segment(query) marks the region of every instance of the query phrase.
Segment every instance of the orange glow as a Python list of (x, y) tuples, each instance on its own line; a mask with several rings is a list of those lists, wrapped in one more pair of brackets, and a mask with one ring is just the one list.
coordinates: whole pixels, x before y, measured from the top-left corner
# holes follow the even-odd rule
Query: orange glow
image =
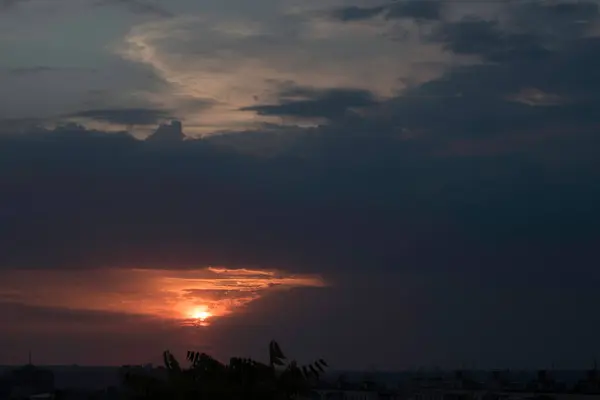
[(203, 322), (207, 319), (212, 316), (212, 314), (206, 311), (196, 310), (192, 312), (190, 316), (195, 319), (199, 320)]
[(206, 307), (197, 307), (199, 308), (192, 309), (189, 313), (189, 318), (184, 323), (184, 325), (195, 326), (209, 326), (209, 319), (214, 315), (208, 311), (207, 311)]
[(31, 281), (28, 270), (16, 270), (0, 271), (0, 294), (9, 289), (13, 302), (34, 306), (140, 315), (172, 322), (182, 325), (207, 326), (215, 319), (240, 312), (250, 303), (270, 292), (298, 287), (324, 287), (324, 282), (317, 276), (300, 276), (272, 270), (232, 269), (224, 267), (209, 267), (201, 269), (187, 270), (109, 269), (85, 271), (36, 271), (37, 280)]

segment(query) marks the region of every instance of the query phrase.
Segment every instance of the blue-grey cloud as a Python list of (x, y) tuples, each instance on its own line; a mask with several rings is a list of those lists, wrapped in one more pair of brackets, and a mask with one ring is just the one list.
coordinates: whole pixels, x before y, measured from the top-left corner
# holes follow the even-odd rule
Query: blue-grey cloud
[(369, 7), (351, 6), (336, 8), (330, 12), (330, 16), (338, 20), (347, 22), (365, 20), (379, 16), (383, 16), (388, 19), (399, 19), (412, 18), (421, 21), (435, 21), (441, 18), (442, 2), (435, 0), (431, 0), (420, 1), (410, 0), (408, 1), (395, 1), (376, 6)]
[[(577, 142), (587, 147), (596, 143), (575, 132), (565, 141), (538, 145), (536, 151), (573, 160), (572, 164), (544, 167), (541, 159), (512, 152), (492, 156), (435, 157), (438, 145), (407, 141), (371, 129), (362, 136), (360, 124), (341, 132), (325, 129), (317, 135), (304, 134), (286, 156), (267, 160), (227, 152), (211, 145), (210, 140), (187, 141), (173, 147), (150, 146), (123, 134), (107, 134), (86, 131), (74, 126), (32, 135), (3, 136), (0, 168), (8, 194), (1, 199), (2, 266), (74, 267), (113, 265), (178, 266), (184, 268), (197, 264), (282, 266), (290, 269), (367, 268), (442, 268), (458, 261), (467, 269), (483, 257), (491, 271), (504, 262), (504, 257), (488, 259), (490, 249), (501, 245), (510, 257), (523, 257), (526, 242), (528, 257), (539, 257), (537, 261), (529, 260), (527, 268), (535, 270), (549, 263), (584, 257), (587, 251), (573, 253), (570, 249), (587, 247), (596, 238), (599, 215), (594, 211), (598, 196), (592, 160), (578, 164)], [(550, 176), (543, 172), (544, 168), (556, 169)]]
[[(175, 15), (165, 7), (150, 0), (95, 0), (94, 2), (90, 1), (89, 3), (96, 6), (109, 6), (111, 5), (124, 7), (132, 13), (140, 15), (146, 15), (163, 18), (169, 18)], [(27, 3), (31, 0), (0, 0), (0, 11), (7, 11), (15, 9), (20, 4)]]
[(386, 9), (384, 6), (370, 7), (349, 6), (347, 7), (339, 8), (331, 11), (330, 15), (334, 18), (343, 21), (353, 21), (369, 19), (382, 14)]
[(50, 72), (55, 70), (55, 68), (54, 67), (46, 66), (36, 66), (34, 67), (30, 67), (12, 68), (8, 70), (9, 75), (10, 74), (17, 75), (26, 75), (46, 72)]
[(597, 2), (562, 3), (550, 4), (543, 2), (511, 3), (509, 9), (509, 18), (501, 24), (500, 21), (468, 16), (459, 21), (440, 24), (433, 32), (429, 39), (442, 42), (447, 49), (459, 54), (478, 55), (487, 60), (498, 62), (510, 59), (514, 60), (543, 59), (560, 47), (567, 46), (569, 41), (580, 39), (592, 23), (597, 22), (600, 16)]
[[(348, 89), (325, 90), (282, 85), (278, 103), (251, 107), (257, 113), (301, 118), (322, 117), (328, 121), (323, 127), (286, 132), (283, 128), (228, 135), (230, 143), (243, 143), (249, 135), (264, 143), (288, 143), (275, 157), (263, 159), (226, 150), (224, 138), (173, 142), (168, 148), (136, 140), (125, 134), (109, 135), (72, 126), (53, 131), (3, 137), (2, 167), (11, 189), (2, 201), (4, 247), (0, 265), (48, 265), (52, 266), (133, 264), (187, 266), (198, 263), (236, 265), (278, 265), (301, 269), (366, 265), (384, 268), (421, 265), (438, 266), (459, 262), (471, 267), (481, 257), (491, 269), (506, 262), (507, 258), (488, 259), (493, 246), (505, 246), (507, 257), (540, 257), (527, 265), (535, 270), (548, 261), (554, 265), (589, 254), (586, 249), (597, 237), (598, 216), (593, 207), (598, 199), (596, 149), (598, 145), (596, 118), (600, 109), (596, 88), (600, 88), (600, 38), (571, 37), (569, 45), (552, 48), (545, 57), (497, 57), (495, 63), (456, 67), (438, 79), (416, 86), (389, 100), (377, 100), (367, 91)], [(564, 100), (538, 107), (514, 100), (529, 87)], [(498, 24), (479, 21), (458, 22), (492, 34), (485, 40), (504, 50), (505, 42), (494, 38), (508, 34)], [(151, 122), (157, 115), (114, 118), (111, 113), (98, 114), (102, 117), (131, 122)], [(37, 251), (9, 245), (14, 243), (35, 243)], [(444, 38), (460, 49), (461, 35)], [(22, 176), (12, 171), (31, 171), (24, 190)], [(52, 226), (60, 226), (62, 234), (49, 234)], [(483, 47), (473, 46), (473, 53), (488, 52)], [(36, 223), (42, 215), (47, 221), (42, 227)], [(346, 112), (356, 107), (363, 108), (361, 113)], [(32, 198), (46, 199), (33, 205)]]
[[(297, 352), (304, 349), (335, 361), (336, 365), (360, 368), (371, 362), (400, 369), (429, 362), (452, 367), (467, 359), (481, 366), (514, 365), (531, 367), (551, 357), (561, 365), (575, 365), (595, 343), (593, 335), (560, 327), (576, 320), (575, 313), (597, 302), (598, 269), (593, 269), (599, 233), (600, 169), (594, 154), (599, 139), (589, 140), (572, 125), (564, 138), (498, 154), (435, 155), (446, 137), (462, 136), (450, 129), (438, 131), (433, 141), (398, 137), (357, 123), (354, 127), (318, 129), (296, 134), (296, 144), (273, 158), (247, 156), (215, 146), (210, 139), (185, 141), (165, 147), (134, 139), (126, 134), (106, 134), (72, 126), (44, 132), (0, 137), (0, 178), (5, 189), (0, 200), (0, 264), (2, 268), (95, 269), (106, 267), (191, 268), (208, 265), (275, 267), (297, 272), (322, 272), (334, 285), (332, 289), (276, 295), (249, 307), (243, 316), (217, 321), (202, 337), (223, 357), (259, 350), (264, 337), (279, 336)], [(96, 345), (92, 332), (104, 329), (109, 341), (126, 342), (115, 330), (156, 329), (151, 325), (134, 327), (131, 318), (117, 328), (111, 323), (121, 317), (56, 315), (54, 310), (13, 311), (9, 319), (21, 317), (12, 328), (30, 328), (33, 338), (42, 321), (59, 321), (62, 336), (78, 331), (78, 344), (83, 350), (82, 337)], [(101, 354), (88, 351), (86, 357), (114, 362), (137, 362), (141, 356), (128, 346), (125, 352)], [(348, 357), (347, 348), (372, 339), (374, 325), (386, 328), (376, 331), (377, 345)], [(577, 322), (589, 332), (598, 331), (598, 318)], [(197, 337), (178, 338), (176, 346), (198, 346)], [(406, 356), (386, 360), (384, 346)], [(145, 351), (166, 346), (164, 339), (145, 345)], [(47, 332), (52, 326), (45, 324), (46, 340), (64, 346)], [(266, 132), (262, 140), (278, 140), (278, 134)], [(329, 335), (313, 329), (299, 329), (313, 326), (326, 327)], [(3, 329), (8, 343), (20, 343)], [(513, 330), (514, 324), (529, 327), (526, 332)], [(62, 353), (54, 358), (82, 359)], [(34, 349), (41, 358), (49, 349)], [(242, 340), (234, 332), (249, 331)], [(473, 335), (494, 345), (473, 341)]]
[(116, 108), (114, 109), (99, 109), (82, 111), (68, 116), (71, 117), (77, 117), (88, 118), (93, 120), (128, 125), (149, 125), (156, 124), (166, 119), (172, 118), (169, 111), (156, 109), (142, 108)]
[(396, 1), (389, 6), (386, 17), (390, 19), (408, 18), (412, 18), (425, 21), (430, 20), (434, 21), (440, 19), (443, 5), (443, 1), (433, 0), (420, 1), (416, 0), (411, 0), (407, 1)]
[(598, 3), (593, 1), (578, 1), (576, 2), (560, 2), (556, 3), (548, 2), (530, 2), (519, 4), (517, 1), (512, 8), (512, 22), (516, 28), (525, 30), (532, 32), (541, 37), (549, 38), (555, 41), (563, 42), (565, 40), (580, 37), (600, 16)]
[(149, 142), (168, 143), (176, 143), (181, 141), (185, 139), (185, 135), (183, 132), (182, 125), (180, 121), (175, 120), (168, 124), (161, 124), (156, 131), (145, 140)]
[(39, 74), (53, 72), (95, 72), (95, 69), (88, 69), (68, 67), (64, 67), (41, 65), (36, 66), (28, 67), (21, 67), (9, 68), (5, 70), (9, 75), (16, 76), (22, 76)]
[(281, 116), (290, 116), (302, 118), (312, 118), (316, 117), (331, 118), (338, 118), (343, 116), (353, 108), (374, 106), (378, 103), (373, 94), (366, 90), (348, 89), (335, 89), (321, 90), (306, 88), (291, 87), (285, 89), (279, 93), (279, 104), (267, 105), (260, 105), (243, 108), (244, 111), (255, 111), (258, 115)]
[(28, 0), (1, 0), (0, 3), (0, 11), (2, 11), (10, 9), (14, 7), (18, 4), (18, 3), (23, 2)]
[[(273, 103), (256, 105), (249, 110), (268, 115), (326, 119), (322, 126), (309, 128), (271, 126), (197, 140), (181, 140), (180, 130), (167, 130), (168, 142), (138, 140), (126, 133), (106, 133), (71, 124), (54, 129), (28, 128), (7, 135), (19, 121), (5, 121), (0, 143), (0, 268), (88, 269), (105, 267), (190, 268), (207, 265), (275, 267), (290, 271), (323, 273), (336, 284), (328, 290), (267, 297), (248, 307), (250, 317), (218, 320), (207, 335), (218, 348), (244, 353), (267, 337), (283, 337), (299, 350), (322, 349), (341, 364), (360, 367), (373, 360), (384, 366), (408, 367), (421, 362), (453, 367), (468, 359), (479, 366), (581, 365), (581, 359), (597, 347), (598, 317), (579, 319), (582, 309), (590, 316), (598, 299), (597, 245), (600, 240), (600, 171), (598, 123), (600, 112), (600, 39), (575, 26), (579, 11), (554, 13), (562, 7), (573, 10), (580, 6), (558, 5), (542, 9), (550, 14), (537, 23), (526, 4), (511, 4), (506, 23), (473, 18), (450, 22), (438, 21), (430, 41), (443, 44), (449, 52), (479, 56), (485, 62), (451, 68), (440, 77), (409, 88), (384, 100), (356, 88), (326, 90), (282, 85)], [(256, 143), (275, 149), (266, 156), (238, 151)], [(549, 32), (548, 26), (572, 28)], [(239, 330), (250, 332), (240, 340)]]
[(444, 43), (447, 49), (459, 54), (478, 55), (492, 61), (502, 61), (509, 59), (543, 58), (548, 55), (550, 51), (546, 49), (541, 39), (529, 33), (513, 33), (504, 31), (499, 27), (499, 23), (495, 21), (489, 21), (473, 18), (466, 18), (458, 22), (443, 24), (440, 29), (436, 31), (432, 38)]
[(99, 0), (97, 4), (104, 5), (120, 5), (125, 7), (131, 12), (136, 14), (147, 15), (164, 18), (173, 17), (174, 15), (168, 9), (163, 6), (151, 1), (145, 0)]

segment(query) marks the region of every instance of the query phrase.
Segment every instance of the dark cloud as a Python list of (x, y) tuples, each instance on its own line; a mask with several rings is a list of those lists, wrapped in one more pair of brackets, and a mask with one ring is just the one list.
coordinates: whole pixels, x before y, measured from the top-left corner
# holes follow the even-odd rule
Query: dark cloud
[(10, 9), (14, 7), (18, 4), (29, 0), (0, 0), (0, 11), (2, 11)]
[(524, 30), (532, 32), (541, 37), (549, 38), (553, 41), (563, 42), (575, 38), (581, 37), (593, 22), (598, 20), (599, 14), (599, 8), (598, 3), (587, 1), (578, 1), (576, 2), (560, 2), (556, 3), (548, 2), (529, 2), (521, 4), (515, 3), (511, 9), (512, 13), (512, 18), (511, 22), (516, 29)]
[(435, 29), (429, 39), (444, 43), (447, 49), (459, 54), (478, 55), (487, 60), (495, 62), (541, 60), (549, 62), (546, 58), (555, 51), (570, 46), (572, 41), (581, 39), (589, 28), (600, 17), (598, 3), (581, 1), (552, 3), (542, 2), (521, 2), (507, 3), (508, 18), (501, 23), (497, 20), (485, 20), (474, 17), (465, 17), (461, 21), (443, 23)]
[(244, 108), (243, 110), (255, 111), (260, 115), (283, 116), (289, 116), (303, 118), (309, 118), (320, 117), (332, 119), (341, 117), (353, 109), (359, 107), (367, 107), (377, 105), (377, 101), (371, 92), (365, 90), (353, 89), (337, 89), (319, 90), (308, 88), (290, 87), (282, 90), (279, 94), (280, 103), (273, 105), (261, 105)]
[(9, 134), (13, 134), (21, 132), (30, 132), (34, 131), (42, 126), (45, 121), (39, 118), (4, 118), (0, 120), (0, 134), (8, 133)]
[(33, 67), (29, 67), (13, 68), (8, 70), (9, 74), (16, 75), (25, 75), (41, 73), (54, 71), (55, 69), (54, 67), (44, 66), (37, 66)]
[[(147, 15), (164, 18), (172, 17), (173, 15), (169, 10), (151, 1), (145, 0), (96, 0), (95, 5), (120, 5), (125, 7), (132, 13), (143, 15)], [(22, 3), (28, 2), (31, 0), (0, 0), (0, 11), (12, 9)]]
[(413, 18), (419, 20), (430, 20), (432, 21), (439, 20), (441, 16), (442, 5), (443, 1), (429, 0), (411, 0), (409, 1), (397, 1), (390, 5), (386, 17), (390, 19), (409, 18)]
[(370, 19), (382, 15), (389, 19), (394, 19), (413, 18), (422, 21), (435, 21), (441, 18), (442, 2), (433, 0), (410, 0), (408, 1), (396, 1), (378, 6), (372, 7), (349, 6), (336, 9), (329, 14), (332, 18), (346, 22)]
[(372, 7), (368, 7), (348, 6), (350, 7), (339, 8), (332, 11), (330, 15), (334, 18), (343, 21), (353, 21), (369, 19), (382, 14), (386, 9), (384, 6)]
[(90, 68), (62, 67), (50, 66), (45, 66), (41, 65), (43, 66), (25, 67), (11, 68), (6, 70), (10, 75), (17, 76), (24, 76), (44, 73), (51, 72), (66, 72), (70, 73), (79, 72), (94, 72), (97, 70)]
[(153, 2), (145, 0), (99, 0), (97, 4), (102, 5), (122, 5), (135, 14), (155, 16), (155, 17), (168, 18), (174, 15), (167, 9)]
[(567, 158), (581, 159), (581, 154), (560, 143), (592, 145), (574, 132), (567, 140), (540, 145), (533, 155), (494, 155), (490, 157), (436, 157), (434, 152), (444, 148), (444, 141), (416, 143), (370, 130), (363, 136), (358, 125), (353, 132), (321, 131), (318, 135), (308, 134), (284, 155), (264, 160), (216, 149), (208, 140), (186, 141), (174, 147), (149, 146), (126, 135), (88, 132), (72, 127), (42, 134), (2, 137), (0, 169), (6, 195), (1, 199), (0, 265), (7, 267), (88, 267), (142, 265), (149, 267), (187, 267), (206, 265), (278, 267), (300, 271), (315, 271), (371, 268), (446, 268), (457, 263), (468, 269), (485, 262), (490, 274), (505, 261), (490, 250), (500, 247), (511, 257), (534, 257), (526, 265), (517, 265), (523, 271), (553, 264), (560, 271), (560, 262), (574, 262), (590, 254), (573, 248), (585, 249), (597, 237), (598, 215), (594, 210), (598, 197), (594, 170), (576, 162), (570, 168), (550, 167), (532, 156), (541, 151)]
[(165, 110), (145, 108), (117, 108), (113, 109), (99, 109), (82, 111), (69, 115), (69, 117), (78, 117), (87, 118), (99, 121), (128, 125), (149, 125), (156, 124), (166, 119), (171, 118), (169, 112)]
[[(303, 362), (323, 356), (334, 369), (366, 370), (372, 364), (379, 370), (400, 370), (435, 365), (441, 368), (453, 369), (465, 364), (477, 368), (541, 368), (545, 365), (580, 369), (589, 364), (589, 353), (598, 349), (597, 334), (600, 318), (594, 308), (598, 301), (597, 281), (581, 277), (566, 276), (561, 284), (547, 286), (543, 273), (535, 279), (523, 279), (514, 275), (511, 280), (473, 280), (452, 272), (431, 276), (395, 272), (379, 275), (366, 272), (356, 275), (348, 273), (337, 285), (326, 290), (303, 289), (272, 293), (252, 303), (239, 314), (215, 320), (209, 328), (178, 328), (139, 318), (106, 313), (89, 313), (17, 306), (1, 306), (0, 310), (11, 324), (4, 324), (0, 336), (4, 344), (3, 359), (19, 365), (31, 350), (35, 364), (90, 363), (91, 357), (98, 364), (117, 365), (160, 361), (161, 351), (168, 348), (183, 358), (187, 349), (206, 351), (225, 361), (232, 356), (250, 356), (264, 361), (268, 358), (267, 345), (269, 338), (277, 338), (286, 354)], [(46, 330), (26, 329), (32, 326), (33, 319), (46, 324)], [(590, 316), (581, 320), (581, 312)]]
[[(600, 87), (600, 77), (596, 70), (600, 65), (600, 58), (596, 55), (600, 48), (600, 40), (596, 38), (582, 38), (571, 42), (569, 46), (548, 53), (544, 58), (530, 57), (509, 57), (495, 63), (456, 68), (450, 71), (441, 79), (430, 82), (408, 91), (403, 96), (391, 100), (386, 107), (389, 112), (388, 121), (409, 128), (426, 128), (438, 131), (444, 127), (451, 127), (456, 132), (469, 137), (483, 137), (492, 133), (508, 135), (512, 132), (564, 129), (570, 125), (574, 129), (595, 129), (595, 116), (600, 106), (600, 100), (594, 91)], [(515, 96), (528, 92), (543, 93), (555, 100), (545, 108), (514, 103)], [(436, 118), (427, 118), (433, 111)]]
[[(168, 145), (137, 140), (125, 133), (107, 134), (72, 125), (51, 130), (34, 129), (0, 137), (0, 266), (4, 268), (100, 268), (105, 267), (188, 268), (209, 265), (279, 268), (290, 271), (323, 273), (332, 288), (274, 293), (253, 303), (239, 315), (216, 320), (213, 326), (183, 343), (211, 344), (221, 352), (247, 354), (264, 347), (265, 338), (280, 337), (291, 354), (326, 356), (345, 366), (363, 367), (370, 361), (401, 368), (425, 364), (453, 367), (464, 362), (490, 367), (555, 365), (581, 366), (582, 358), (597, 350), (598, 320), (591, 308), (598, 303), (597, 247), (600, 240), (600, 142), (598, 118), (600, 111), (600, 39), (572, 31), (548, 34), (533, 24), (529, 29), (482, 20), (468, 19), (442, 25), (433, 37), (455, 52), (482, 56), (486, 63), (452, 68), (439, 78), (411, 88), (385, 102), (355, 89), (325, 91), (281, 85), (278, 103), (250, 108), (266, 115), (327, 118), (326, 125), (309, 129), (272, 127), (199, 140), (173, 141)], [(237, 152), (252, 141), (276, 148), (268, 157)], [(133, 339), (114, 336), (102, 344), (125, 346), (127, 357), (146, 357), (129, 348)], [(526, 5), (513, 7), (509, 18), (516, 24)], [(46, 336), (42, 339), (70, 349), (67, 339)], [(143, 343), (163, 349), (170, 335)], [(361, 113), (346, 112), (356, 107), (364, 108)], [(99, 336), (88, 335), (94, 346)], [(1, 297), (10, 302), (10, 292)]]
[[(592, 311), (598, 296), (589, 284), (584, 291), (576, 291), (573, 279), (563, 285), (548, 287), (516, 278), (512, 282), (479, 280), (475, 283), (468, 277), (450, 273), (442, 276), (424, 278), (409, 274), (391, 274), (384, 276), (360, 275), (327, 290), (300, 290), (268, 296), (251, 304), (247, 318), (234, 318), (217, 321), (208, 333), (219, 352), (264, 357), (264, 337), (279, 337), (284, 351), (307, 361), (315, 357), (325, 357), (334, 368), (351, 368), (362, 371), (374, 364), (378, 370), (393, 369), (415, 369), (425, 366), (453, 369), (461, 365), (479, 369), (521, 366), (534, 369), (551, 364), (579, 368), (589, 362), (584, 354), (597, 347), (593, 335), (583, 329), (564, 329), (565, 325), (573, 327), (583, 323), (592, 333), (597, 331), (600, 321)], [(574, 310), (589, 310), (595, 316), (582, 322)], [(237, 333), (242, 329), (246, 332), (242, 337)], [(529, 350), (516, 352), (516, 348)], [(357, 343), (369, 343), (358, 347)]]
[(97, 329), (101, 326), (108, 328), (114, 328), (127, 321), (129, 326), (145, 322), (149, 323), (153, 322), (152, 318), (140, 315), (128, 315), (119, 313), (104, 311), (83, 310), (63, 308), (42, 307), (25, 305), (19, 302), (0, 301), (0, 310), (2, 310), (3, 319), (7, 330), (22, 332), (33, 327), (27, 323), (33, 324), (44, 325), (54, 331), (63, 331), (72, 329), (76, 326), (81, 330), (88, 330)]
[[(584, 3), (544, 5), (536, 3), (511, 3), (505, 22), (466, 18), (457, 22), (444, 22), (434, 29), (431, 39), (440, 41), (453, 53), (480, 56), (485, 63), (451, 68), (441, 78), (410, 89), (383, 105), (380, 112), (369, 119), (376, 129), (386, 130), (393, 126), (405, 129), (438, 132), (448, 129), (465, 140), (493, 141), (497, 153), (519, 141), (537, 140), (543, 143), (542, 137), (533, 140), (534, 132), (555, 132), (567, 130), (586, 131), (592, 141), (596, 127), (595, 116), (600, 106), (599, 99), (595, 92), (600, 84), (597, 69), (600, 65), (599, 51), (600, 41), (597, 37), (590, 37), (582, 30), (576, 31), (560, 28), (576, 22), (589, 10), (588, 19), (597, 21), (596, 5)], [(563, 7), (570, 12), (558, 13)]]
[(179, 142), (184, 140), (185, 136), (182, 129), (182, 125), (180, 121), (173, 121), (169, 124), (161, 124), (156, 131), (147, 138), (146, 141), (151, 142), (168, 143)]
[(543, 59), (549, 55), (550, 51), (546, 49), (540, 38), (528, 33), (515, 33), (507, 32), (501, 29), (497, 21), (489, 21), (472, 18), (466, 18), (458, 22), (443, 24), (433, 35), (433, 39), (444, 43), (447, 49), (457, 54), (478, 55), (488, 60), (493, 61)]
[[(594, 209), (599, 198), (597, 157), (600, 74), (600, 38), (572, 38), (569, 46), (553, 48), (546, 57), (498, 57), (496, 62), (454, 68), (438, 79), (410, 89), (387, 101), (378, 101), (368, 92), (353, 89), (319, 90), (282, 84), (279, 104), (255, 106), (249, 109), (267, 115), (328, 118), (328, 123), (320, 128), (287, 130), (281, 128), (203, 140), (174, 141), (171, 147), (136, 140), (125, 134), (109, 135), (72, 126), (49, 132), (2, 136), (0, 166), (8, 195), (1, 199), (1, 265), (51, 267), (134, 265), (186, 267), (201, 265), (262, 266), (314, 271), (369, 268), (447, 268), (452, 264), (471, 271), (481, 265), (500, 274), (519, 268), (531, 272), (547, 267), (562, 272), (562, 265), (583, 265), (599, 235), (600, 216)], [(249, 136), (267, 145), (285, 141), (285, 148), (266, 158), (240, 154), (222, 144), (244, 144)], [(490, 35), (481, 40), (504, 50), (503, 30), (497, 24), (480, 21), (461, 22)], [(536, 107), (513, 99), (529, 87), (565, 100)], [(362, 114), (347, 112), (355, 107), (364, 107)], [(487, 52), (481, 45), (465, 46)], [(450, 41), (462, 42), (460, 34)]]
[[(142, 316), (96, 311), (86, 311), (61, 308), (37, 307), (13, 303), (0, 303), (0, 311), (3, 317), (3, 324), (0, 333), (0, 340), (7, 345), (2, 357), (2, 365), (20, 365), (27, 360), (27, 354), (31, 352), (33, 363), (40, 365), (90, 365), (90, 359), (97, 365), (109, 365), (116, 366), (139, 363), (160, 362), (162, 349), (185, 350), (187, 345), (192, 347), (192, 335), (173, 325)], [(57, 382), (58, 385), (76, 386), (80, 384), (104, 387), (101, 376), (97, 373), (83, 382), (76, 382), (70, 377), (66, 377), (67, 382)], [(57, 381), (66, 380), (58, 374)], [(109, 381), (107, 384), (115, 384), (119, 380)], [(197, 347), (202, 347), (196, 336)]]

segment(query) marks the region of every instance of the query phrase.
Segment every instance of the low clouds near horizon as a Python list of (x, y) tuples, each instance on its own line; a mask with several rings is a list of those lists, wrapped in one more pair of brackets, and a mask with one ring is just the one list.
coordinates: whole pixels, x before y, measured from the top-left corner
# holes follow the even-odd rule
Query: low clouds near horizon
[[(95, 9), (99, 22), (118, 14), (114, 29), (100, 28), (94, 37), (88, 8), (57, 1), (55, 19), (77, 13), (80, 24), (67, 25), (88, 45), (85, 50), (66, 36), (67, 28), (37, 26), (25, 34), (24, 27), (37, 21), (38, 3), (7, 6), (0, 14), (0, 52), (15, 55), (0, 63), (0, 78), (15, 94), (0, 93), (0, 307), (11, 322), (0, 334), (13, 350), (2, 357), (10, 361), (44, 334), (59, 350), (37, 349), (47, 362), (114, 363), (146, 361), (165, 347), (197, 347), (219, 355), (258, 354), (271, 337), (279, 339), (292, 354), (326, 356), (336, 367), (397, 369), (420, 366), (543, 367), (551, 364), (582, 369), (597, 349), (600, 320), (592, 310), (598, 299), (597, 247), (600, 241), (600, 165), (599, 161), (600, 15), (597, 1), (477, 3), (461, 2), (305, 2), (262, 0), (251, 8), (237, 3), (172, 1), (162, 12), (136, 12), (133, 1)], [(187, 297), (226, 308), (210, 325), (197, 329), (170, 323), (165, 313), (189, 308)], [(63, 48), (43, 53), (38, 40), (45, 30), (54, 41), (63, 38)], [(227, 287), (215, 287), (220, 281), (210, 266), (228, 271)], [(116, 351), (88, 352), (99, 340)], [(174, 125), (155, 129), (173, 118), (182, 121), (183, 133)], [(2, 26), (9, 13), (23, 21)], [(19, 46), (32, 50), (30, 59), (15, 50)], [(239, 276), (249, 270), (261, 276)], [(140, 332), (147, 338), (134, 344)]]

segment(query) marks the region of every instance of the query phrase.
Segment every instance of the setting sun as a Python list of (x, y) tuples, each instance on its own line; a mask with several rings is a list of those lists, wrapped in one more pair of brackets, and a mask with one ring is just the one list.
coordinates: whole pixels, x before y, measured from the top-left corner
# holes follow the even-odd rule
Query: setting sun
[(197, 319), (201, 321), (205, 321), (208, 318), (212, 316), (212, 314), (206, 311), (201, 310), (197, 310), (193, 312), (191, 316), (192, 318)]
[[(27, 271), (18, 270), (0, 271), (0, 299), (3, 292), (14, 294), (16, 300), (33, 307), (42, 307), (69, 308), (77, 304), (78, 309), (101, 312), (114, 312), (159, 320), (179, 326), (209, 326), (221, 318), (239, 312), (247, 305), (272, 291), (296, 287), (322, 287), (326, 284), (317, 276), (304, 276), (290, 275), (281, 271), (275, 271), (240, 269), (229, 269), (225, 267), (203, 267), (195, 270), (128, 269), (118, 268), (94, 271), (52, 271), (46, 270), (38, 272), (39, 281), (27, 289), (22, 282), (27, 282)], [(68, 291), (62, 287), (65, 283), (78, 282), (70, 285)], [(33, 297), (25, 297), (32, 289), (37, 295)]]

